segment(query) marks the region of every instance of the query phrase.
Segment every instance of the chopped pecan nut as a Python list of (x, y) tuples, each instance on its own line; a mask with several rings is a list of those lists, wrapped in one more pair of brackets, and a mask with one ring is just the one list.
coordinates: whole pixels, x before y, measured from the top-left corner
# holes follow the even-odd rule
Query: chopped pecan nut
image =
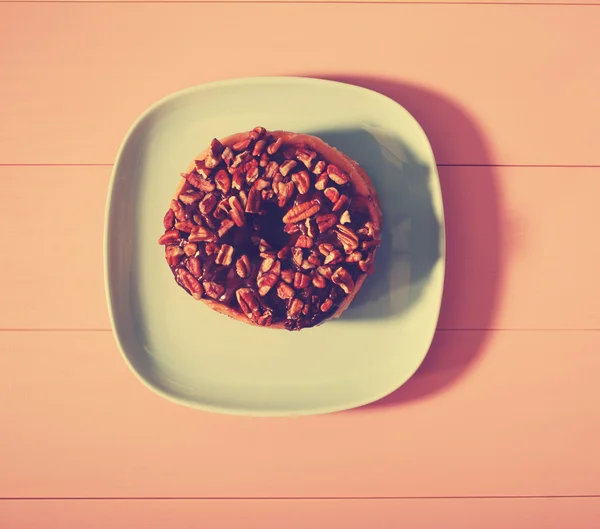
[(251, 265), (249, 259), (247, 255), (243, 255), (243, 256), (239, 258), (236, 262), (236, 272), (238, 276), (242, 278), (246, 278), (250, 275), (251, 271)]
[(330, 243), (322, 243), (318, 245), (318, 249), (321, 254), (326, 257), (335, 249), (334, 245)]
[(302, 263), (304, 258), (303, 255), (303, 251), (301, 248), (295, 247), (293, 248), (292, 249), (292, 260), (295, 265), (299, 267)]
[(167, 261), (170, 266), (175, 266), (179, 264), (183, 258), (184, 252), (179, 246), (170, 245), (165, 247), (165, 257)]
[(217, 299), (225, 293), (225, 287), (215, 282), (209, 281), (203, 281), (203, 285), (206, 295), (214, 299)]
[(217, 197), (213, 194), (207, 194), (202, 200), (199, 205), (199, 209), (202, 214), (206, 215), (213, 211), (217, 204)]
[(248, 318), (252, 319), (256, 319), (261, 316), (260, 305), (259, 301), (254, 291), (250, 288), (241, 288), (236, 291), (236, 297), (239, 305), (241, 309)]
[(191, 233), (188, 239), (189, 242), (216, 242), (218, 239), (215, 233), (205, 227), (201, 226), (197, 226)]
[(249, 137), (236, 143), (232, 146), (233, 151), (236, 152), (241, 152), (246, 150), (249, 146), (252, 140)]
[(293, 195), (294, 187), (293, 182), (283, 183), (285, 182), (279, 182), (277, 188), (278, 202), (278, 206), (281, 208), (285, 206), (285, 205)]
[(278, 173), (279, 169), (279, 165), (274, 161), (270, 161), (267, 166), (266, 166), (264, 175), (267, 179), (271, 180)]
[(278, 281), (278, 277), (275, 273), (271, 272), (267, 272), (267, 273), (261, 276), (257, 280), (258, 292), (261, 297), (264, 297)]
[(219, 140), (215, 138), (211, 143), (206, 157), (204, 161), (207, 168), (213, 168), (217, 166), (220, 160), (221, 155), (223, 154), (225, 149)]
[(264, 258), (261, 264), (259, 269), (262, 274), (263, 272), (263, 274), (267, 272), (271, 269), (275, 262), (275, 258), (271, 257), (268, 257)]
[(168, 230), (159, 238), (158, 243), (161, 245), (167, 245), (172, 244), (176, 242), (180, 239), (180, 235), (178, 230)]
[(332, 271), (331, 267), (327, 266), (320, 266), (317, 268), (317, 272), (322, 276), (328, 279), (330, 279), (332, 276), (333, 271)]
[(312, 247), (314, 242), (312, 238), (308, 236), (304, 235), (300, 235), (297, 240), (295, 246), (301, 248), (305, 248), (307, 249)]
[(304, 270), (309, 270), (314, 269), (317, 265), (311, 262), (310, 260), (306, 259), (307, 260), (303, 260), (301, 264), (301, 268)]
[(266, 134), (266, 130), (264, 127), (256, 126), (249, 134), (250, 139), (254, 140), (258, 140), (262, 138)]
[(285, 225), (284, 226), (284, 232), (288, 234), (291, 234), (298, 233), (300, 230), (299, 226), (295, 224), (287, 224)]
[(252, 187), (249, 192), (245, 210), (248, 213), (254, 214), (259, 212), (261, 207), (261, 203), (262, 199), (260, 190), (255, 187)]
[(350, 214), (348, 210), (345, 210), (340, 217), (340, 223), (344, 225), (344, 224), (348, 224), (351, 223), (351, 218)]
[(361, 235), (365, 236), (369, 238), (373, 238), (375, 234), (373, 222), (371, 221), (367, 221), (364, 226), (364, 227), (360, 228), (357, 233)]
[(303, 289), (309, 286), (310, 282), (310, 277), (307, 275), (300, 273), (302, 272), (297, 272), (295, 273), (294, 282), (294, 287), (298, 289)]
[(303, 170), (292, 175), (292, 180), (295, 184), (298, 190), (298, 194), (306, 194), (310, 189), (311, 182), (310, 180), (310, 176), (307, 171)]
[(216, 188), (224, 194), (230, 193), (231, 185), (231, 179), (228, 173), (225, 169), (220, 169), (215, 176), (215, 180)]
[(329, 187), (324, 190), (325, 197), (326, 196), (334, 205), (338, 200), (340, 195), (338, 189), (333, 187)]
[(253, 187), (259, 191), (261, 191), (267, 189), (271, 186), (271, 182), (262, 178), (255, 180)]
[(248, 171), (246, 175), (246, 180), (248, 184), (250, 184), (254, 183), (257, 179), (259, 175), (259, 168), (260, 167), (256, 166), (255, 167), (251, 167)]
[(315, 183), (315, 189), (319, 191), (323, 191), (327, 186), (328, 182), (329, 184), (329, 179), (326, 173), (322, 173), (317, 179)]
[(261, 326), (270, 326), (272, 323), (272, 312), (269, 310), (265, 310), (262, 315), (257, 318), (257, 324)]
[(200, 260), (196, 257), (191, 256), (193, 257), (189, 257), (186, 263), (186, 266), (191, 273), (197, 278), (201, 277), (202, 272), (201, 268), (201, 264)]
[(177, 200), (172, 200), (170, 209), (174, 212), (175, 218), (180, 221), (186, 220), (185, 219), (185, 211), (182, 204)]
[(321, 215), (317, 215), (315, 219), (316, 219), (317, 225), (320, 233), (325, 233), (330, 229), (337, 224), (337, 216), (334, 214), (323, 214)]
[(183, 250), (186, 256), (190, 256), (194, 255), (197, 251), (197, 245), (194, 243), (186, 243), (183, 248)]
[(187, 192), (183, 193), (178, 197), (181, 202), (186, 205), (193, 205), (194, 203), (199, 201), (202, 197), (201, 193), (197, 193), (192, 190), (188, 190)]
[(163, 221), (163, 225), (166, 231), (167, 230), (172, 229), (174, 225), (175, 216), (173, 210), (169, 209), (165, 215)]
[(187, 270), (183, 268), (179, 268), (177, 271), (177, 276), (180, 283), (192, 296), (194, 299), (199, 300), (201, 299), (204, 293), (202, 286), (194, 276)]
[(362, 260), (363, 260), (363, 256), (361, 252), (357, 251), (354, 251), (354, 252), (347, 256), (346, 258), (346, 262), (351, 263), (357, 263)]
[(215, 260), (216, 264), (227, 266), (231, 265), (234, 249), (231, 245), (223, 244), (219, 250)]
[(230, 147), (226, 147), (223, 152), (221, 156), (225, 163), (228, 167), (233, 163), (234, 157), (232, 149)]
[(329, 178), (337, 184), (342, 185), (346, 184), (349, 180), (349, 176), (338, 168), (338, 167), (332, 164), (328, 164), (327, 171)]
[(319, 274), (315, 274), (312, 279), (312, 284), (317, 288), (322, 289), (326, 287), (327, 286), (327, 282), (325, 278)]
[(290, 284), (292, 283), (294, 279), (295, 273), (293, 270), (283, 270), (281, 273), (281, 279), (287, 283)]
[(175, 222), (175, 228), (180, 231), (182, 231), (186, 233), (191, 233), (195, 228), (196, 227), (193, 222), (192, 222), (188, 220), (186, 221), (179, 221)]
[(267, 151), (270, 155), (274, 155), (279, 149), (281, 146), (283, 142), (282, 138), (278, 137), (275, 142), (271, 144), (267, 147)]
[(291, 247), (289, 246), (285, 246), (277, 253), (277, 257), (280, 259), (284, 259), (288, 258), (291, 254)]
[(235, 224), (233, 220), (229, 219), (224, 219), (221, 224), (221, 225), (218, 230), (218, 234), (221, 239)]
[(258, 141), (257, 141), (252, 152), (252, 156), (258, 157), (262, 155), (266, 147), (266, 141), (264, 140), (260, 140)]
[(342, 261), (343, 257), (340, 251), (336, 249), (335, 249), (325, 257), (324, 264), (327, 265), (332, 264), (336, 264)]
[(354, 282), (349, 272), (343, 267), (339, 267), (333, 274), (331, 280), (336, 284), (348, 295), (354, 288)]
[(317, 235), (317, 224), (315, 219), (313, 218), (308, 218), (305, 222), (306, 231), (306, 235), (314, 239)]
[(359, 261), (358, 265), (361, 271), (365, 273), (370, 274), (374, 271), (372, 254), (369, 254), (369, 255), (366, 259)]
[(263, 201), (270, 201), (275, 195), (275, 194), (272, 189), (266, 190), (266, 189), (261, 191), (261, 196)]
[(296, 148), (296, 159), (303, 163), (307, 169), (311, 170), (313, 162), (316, 157), (316, 152), (301, 148)]
[(235, 196), (229, 197), (229, 204), (231, 208), (231, 217), (232, 219), (238, 227), (243, 227), (245, 223), (245, 218), (244, 211), (241, 204), (239, 199)]
[(328, 312), (331, 308), (333, 304), (333, 303), (332, 299), (328, 298), (321, 304), (320, 308), (321, 312)]
[(270, 159), (267, 153), (265, 152), (263, 152), (260, 158), (259, 165), (261, 167), (265, 168), (268, 164), (270, 160)]
[(297, 165), (297, 162), (294, 160), (285, 160), (287, 161), (283, 162), (279, 168), (279, 170), (284, 177), (288, 175)]
[(319, 200), (313, 199), (294, 206), (283, 216), (283, 221), (285, 224), (296, 223), (304, 220), (316, 214), (320, 210), (321, 206)]
[[(380, 245), (381, 241), (379, 240), (372, 240), (368, 241), (363, 241), (362, 244), (362, 248), (363, 250), (367, 250), (372, 249)], [(177, 227), (177, 222), (176, 225)]]
[(321, 160), (316, 163), (314, 168), (313, 169), (313, 173), (318, 176), (319, 175), (323, 174), (326, 169), (326, 162), (322, 160)]
[(336, 228), (336, 235), (338, 239), (342, 244), (346, 253), (350, 254), (356, 250), (359, 245), (359, 241), (358, 237), (351, 228), (348, 227), (341, 224), (338, 224)]
[(336, 212), (342, 209), (347, 207), (350, 201), (349, 197), (348, 196), (344, 194), (345, 195), (341, 195), (332, 208), (332, 211)]
[(290, 306), (288, 310), (288, 316), (293, 319), (297, 318), (300, 314), (304, 306), (304, 304), (302, 300), (298, 298), (294, 298), (290, 304)]
[(210, 243), (206, 243), (204, 251), (205, 251), (206, 255), (210, 256), (217, 253), (219, 251), (220, 247), (221, 246), (214, 242), (208, 242)]
[(277, 287), (277, 294), (280, 299), (292, 299), (294, 296), (294, 289), (284, 282), (279, 282), (278, 286)]

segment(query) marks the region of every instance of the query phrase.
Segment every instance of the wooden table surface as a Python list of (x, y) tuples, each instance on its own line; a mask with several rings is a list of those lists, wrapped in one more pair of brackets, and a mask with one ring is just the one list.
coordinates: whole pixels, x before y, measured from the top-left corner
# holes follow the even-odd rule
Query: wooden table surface
[[(579, 529), (600, 527), (600, 249), (597, 217), (600, 182), (600, 4), (576, 2), (415, 2), (279, 1), (117, 2), (0, 2), (0, 221), (3, 243), (0, 264), (0, 528), (325, 528), (488, 528)], [(123, 362), (110, 331), (103, 285), (102, 242), (106, 191), (116, 150), (130, 125), (147, 106), (173, 91), (213, 80), (257, 75), (307, 75), (350, 82), (373, 88), (396, 99), (420, 121), (431, 141), (439, 164), (447, 218), (447, 279), (438, 331), (424, 365), (408, 383), (386, 399), (363, 408), (325, 416), (270, 420), (213, 415), (168, 403), (142, 386)]]

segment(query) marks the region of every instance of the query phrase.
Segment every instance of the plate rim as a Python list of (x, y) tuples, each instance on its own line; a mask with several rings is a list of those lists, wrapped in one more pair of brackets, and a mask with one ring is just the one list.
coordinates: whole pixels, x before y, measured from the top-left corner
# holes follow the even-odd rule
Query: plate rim
[[(446, 273), (446, 227), (443, 194), (436, 160), (430, 140), (419, 122), (404, 106), (390, 97), (375, 90), (345, 82), (305, 76), (253, 76), (218, 80), (194, 85), (177, 90), (158, 99), (150, 105), (135, 119), (126, 132), (120, 144), (114, 161), (108, 186), (104, 213), (103, 248), (104, 287), (111, 330), (122, 358), (138, 380), (152, 392), (171, 402), (193, 409), (227, 415), (258, 417), (282, 417), (323, 415), (362, 407), (376, 402), (393, 393), (406, 383), (418, 370), (429, 353), (437, 328), (445, 289)], [(111, 293), (111, 267), (109, 258), (111, 241), (111, 225), (114, 189), (116, 177), (120, 170), (125, 149), (134, 133), (142, 122), (157, 109), (171, 101), (187, 95), (221, 87), (241, 86), (258, 82), (275, 85), (284, 82), (328, 86), (385, 99), (407, 114), (417, 126), (429, 149), (431, 156), (433, 175), (437, 181), (440, 201), (439, 205), (440, 225), (439, 257), (441, 281), (437, 312), (430, 336), (426, 340), (425, 352), (414, 368), (403, 377), (399, 377), (397, 385), (391, 388), (386, 388), (372, 397), (356, 399), (341, 405), (328, 405), (299, 408), (293, 411), (287, 411), (271, 408), (252, 409), (212, 404), (174, 395), (146, 378), (135, 367), (124, 347), (122, 335), (117, 326), (113, 297)]]

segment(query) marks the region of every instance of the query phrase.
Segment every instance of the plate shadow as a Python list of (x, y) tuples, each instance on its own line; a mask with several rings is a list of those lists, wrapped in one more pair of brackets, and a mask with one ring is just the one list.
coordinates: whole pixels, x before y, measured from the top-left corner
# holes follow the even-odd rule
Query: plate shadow
[[(491, 335), (506, 259), (503, 243), (501, 202), (494, 163), (486, 142), (473, 118), (463, 109), (443, 95), (427, 88), (396, 80), (369, 76), (307, 74), (306, 76), (353, 84), (374, 90), (393, 99), (409, 111), (421, 125), (430, 141), (438, 165), (446, 219), (446, 271), (442, 305), (436, 333), (427, 356), (415, 374), (397, 390), (378, 401), (345, 413), (363, 413), (371, 410), (395, 406), (440, 394), (458, 381), (481, 356)], [(395, 306), (383, 291), (385, 284), (376, 280), (366, 288), (364, 296), (356, 299), (357, 308), (346, 317), (382, 317), (404, 309), (407, 305)], [(437, 234), (433, 226), (423, 241), (413, 241), (423, 256), (423, 265), (417, 268), (417, 273), (424, 279), (439, 256), (430, 251), (434, 246), (432, 242), (439, 234), (439, 225)], [(357, 143), (356, 131), (347, 133), (341, 132), (339, 136), (323, 132), (323, 138), (342, 149), (347, 142)], [(454, 178), (462, 171), (470, 171), (470, 187), (466, 190), (463, 178)], [(390, 248), (382, 247), (382, 261), (394, 262)], [(403, 191), (401, 183), (392, 192), (400, 196)], [(419, 168), (418, 164), (411, 170), (418, 181)], [(417, 196), (428, 190), (418, 188), (418, 183), (414, 188)], [(365, 305), (379, 304), (379, 308), (365, 309)], [(391, 225), (402, 223), (401, 219), (392, 219)], [(472, 264), (475, 253), (477, 257), (477, 269)], [(427, 214), (427, 203), (419, 205)], [(361, 153), (355, 150), (359, 164)], [(384, 209), (386, 218), (390, 212)]]

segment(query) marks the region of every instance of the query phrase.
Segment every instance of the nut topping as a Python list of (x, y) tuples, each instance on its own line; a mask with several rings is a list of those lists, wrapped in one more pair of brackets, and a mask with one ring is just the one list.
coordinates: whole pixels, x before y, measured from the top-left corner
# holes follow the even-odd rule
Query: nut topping
[(200, 260), (196, 257), (189, 257), (187, 261), (186, 266), (191, 273), (197, 278), (199, 278), (200, 277), (202, 273)]
[(294, 264), (299, 267), (301, 266), (304, 258), (303, 257), (303, 251), (302, 249), (297, 247), (293, 247), (292, 250), (292, 259)]
[(269, 179), (270, 180), (278, 173), (279, 169), (278, 163), (274, 161), (270, 161), (272, 162), (269, 162), (265, 169), (265, 175), (264, 173), (265, 178)]
[(180, 231), (182, 231), (186, 233), (191, 233), (192, 231), (195, 227), (194, 223), (190, 221), (184, 221), (182, 222), (178, 221), (176, 222), (175, 223), (175, 228)]
[(327, 171), (329, 178), (337, 184), (342, 185), (346, 184), (349, 180), (349, 176), (338, 168), (338, 167), (332, 164), (328, 164)]
[(337, 237), (342, 244), (346, 253), (350, 254), (358, 248), (359, 242), (358, 236), (354, 233), (352, 229), (343, 225), (338, 224), (336, 228), (336, 233)]
[(165, 257), (167, 261), (170, 266), (175, 266), (179, 264), (183, 258), (184, 252), (179, 246), (169, 245), (171, 246), (166, 246), (165, 251)]
[(299, 172), (292, 175), (292, 181), (295, 183), (298, 190), (298, 193), (302, 194), (306, 194), (310, 189), (310, 176), (307, 171), (303, 170)]
[(344, 225), (344, 224), (348, 224), (351, 223), (351, 219), (350, 214), (348, 210), (345, 210), (340, 217), (340, 223)]
[(278, 201), (278, 206), (281, 208), (285, 206), (285, 205), (293, 195), (294, 187), (293, 182), (284, 183), (280, 182), (277, 187)]
[(278, 281), (278, 276), (272, 272), (268, 272), (258, 278), (257, 283), (258, 288), (258, 292), (261, 297), (264, 297)]
[(190, 256), (194, 255), (197, 251), (197, 245), (194, 243), (186, 243), (183, 248), (183, 250), (186, 256)]
[(188, 190), (187, 192), (183, 193), (178, 197), (181, 202), (186, 205), (193, 205), (194, 203), (199, 201), (202, 197), (201, 193), (197, 193), (192, 190)]
[(169, 209), (165, 215), (163, 221), (163, 225), (166, 231), (172, 228), (173, 228), (174, 224), (175, 215), (172, 209)]
[(231, 208), (231, 217), (232, 219), (238, 227), (244, 226), (245, 222), (245, 217), (243, 209), (238, 197), (232, 196), (229, 200), (229, 204)]
[(288, 314), (290, 318), (297, 318), (300, 314), (304, 306), (304, 303), (299, 298), (295, 298), (291, 303), (289, 308), (288, 310)]
[(207, 228), (200, 226), (196, 226), (188, 238), (188, 242), (216, 242), (218, 239), (216, 235), (212, 231)]
[(194, 276), (187, 270), (183, 268), (178, 268), (177, 273), (177, 277), (181, 285), (191, 294), (194, 299), (199, 300), (201, 299), (204, 293), (202, 286)]
[(252, 155), (256, 157), (261, 156), (266, 147), (266, 141), (264, 140), (259, 140), (255, 145), (253, 150)]
[(294, 281), (295, 274), (293, 270), (283, 270), (281, 273), (281, 279), (287, 283), (290, 284)]
[(232, 263), (232, 259), (234, 251), (234, 249), (231, 245), (223, 244), (220, 249), (216, 257), (215, 262), (220, 265), (228, 266)]
[(331, 279), (335, 284), (339, 285), (346, 294), (349, 294), (354, 288), (354, 282), (349, 272), (342, 267), (339, 267), (333, 274)]
[(260, 305), (255, 293), (252, 289), (248, 288), (241, 288), (236, 291), (236, 297), (239, 305), (242, 310), (246, 316), (250, 319), (256, 319), (261, 316), (260, 311)]
[(249, 259), (247, 255), (244, 255), (236, 261), (236, 272), (238, 276), (242, 278), (246, 278), (250, 275), (251, 269), (251, 265)]
[(336, 212), (342, 209), (347, 207), (350, 201), (349, 197), (348, 196), (344, 194), (345, 195), (341, 195), (332, 208), (332, 211)]
[(240, 141), (236, 143), (232, 146), (233, 151), (236, 152), (241, 152), (246, 150), (249, 146), (251, 142), (251, 138), (247, 138), (245, 139)]
[(225, 291), (225, 287), (215, 282), (204, 281), (203, 284), (204, 289), (207, 296), (214, 299), (218, 299)]
[(185, 211), (182, 204), (177, 200), (172, 200), (171, 203), (171, 209), (174, 213), (175, 217), (177, 220), (181, 221), (185, 220)]
[(261, 203), (262, 199), (260, 190), (255, 187), (252, 187), (249, 192), (245, 210), (248, 213), (254, 214), (259, 212), (261, 207)]
[(213, 168), (218, 165), (220, 156), (224, 153), (224, 147), (216, 137), (212, 141), (210, 146), (206, 157), (204, 161), (207, 168)]
[(220, 227), (218, 231), (218, 235), (222, 238), (235, 224), (233, 220), (229, 219), (224, 219), (222, 222)]
[(323, 174), (326, 169), (326, 162), (322, 160), (319, 160), (315, 165), (313, 172), (315, 175), (319, 175)]
[(277, 294), (280, 299), (292, 299), (294, 296), (294, 289), (287, 284), (283, 282), (280, 282), (277, 287)]
[(228, 173), (225, 169), (220, 169), (215, 176), (215, 183), (218, 190), (225, 194), (229, 193), (231, 186), (231, 179)]
[(214, 194), (207, 194), (204, 199), (200, 202), (199, 207), (200, 212), (205, 215), (209, 214), (216, 207), (217, 203), (217, 199)]
[(321, 312), (328, 312), (331, 308), (333, 304), (333, 303), (332, 299), (328, 298), (321, 304), (320, 308)]
[(319, 274), (315, 274), (312, 279), (312, 284), (317, 288), (322, 289), (326, 287), (327, 286), (327, 282), (325, 278)]
[(286, 176), (296, 167), (297, 163), (295, 160), (287, 160), (279, 166), (279, 170), (284, 177)]
[(324, 190), (324, 192), (325, 196), (333, 203), (335, 204), (338, 200), (340, 195), (338, 190), (333, 187), (329, 187)]
[(294, 281), (294, 287), (297, 289), (302, 289), (307, 288), (310, 283), (310, 277), (300, 272), (296, 272), (295, 274)]
[(165, 245), (172, 244), (178, 241), (180, 237), (179, 231), (177, 230), (168, 230), (159, 238), (158, 243), (161, 245)]
[(321, 206), (320, 202), (314, 198), (313, 200), (307, 201), (292, 207), (283, 217), (283, 222), (287, 224), (300, 222), (316, 214), (320, 210)]
[(305, 235), (300, 235), (295, 245), (297, 247), (301, 248), (305, 248), (307, 249), (312, 247), (313, 245), (313, 240), (312, 238)]
[(329, 178), (326, 173), (322, 173), (317, 179), (315, 183), (315, 189), (322, 191), (326, 188), (328, 183), (329, 183)]
[(318, 228), (320, 233), (325, 233), (330, 229), (337, 224), (337, 216), (334, 214), (324, 214), (316, 216), (316, 220)]
[(324, 264), (327, 265), (332, 264), (336, 264), (342, 261), (343, 257), (339, 250), (335, 249), (325, 257)]
[(296, 159), (303, 163), (307, 169), (311, 169), (313, 161), (316, 157), (316, 152), (301, 148), (296, 148)]
[(268, 154), (273, 155), (278, 151), (281, 146), (283, 141), (282, 138), (278, 138), (275, 142), (268, 146), (267, 150)]

